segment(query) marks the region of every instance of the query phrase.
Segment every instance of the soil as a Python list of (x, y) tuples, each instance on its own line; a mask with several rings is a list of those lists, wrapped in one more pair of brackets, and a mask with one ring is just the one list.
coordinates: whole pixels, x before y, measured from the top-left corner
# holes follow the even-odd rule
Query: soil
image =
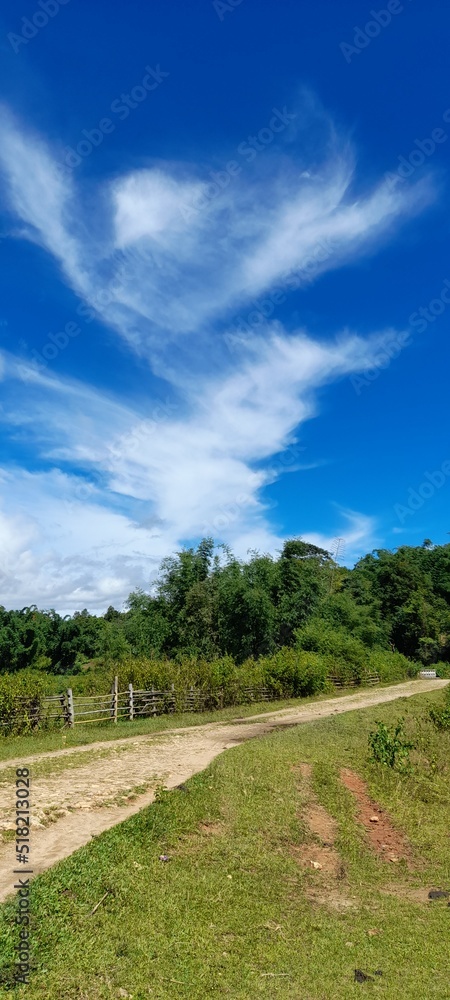
[[(335, 839), (337, 835), (337, 825), (335, 820), (317, 800), (312, 790), (312, 768), (310, 764), (303, 763), (296, 769), (301, 777), (299, 790), (304, 801), (304, 805), (299, 818), (307, 828), (309, 835), (307, 843), (292, 847), (292, 852), (302, 866), (310, 870), (320, 872), (337, 878), (340, 865), (340, 858), (334, 846)], [(317, 864), (321, 868), (316, 868)]]
[(317, 800), (312, 788), (312, 768), (310, 764), (302, 763), (292, 769), (300, 776), (299, 790), (303, 803), (299, 816), (300, 821), (307, 829), (307, 839), (305, 843), (291, 846), (291, 854), (304, 870), (306, 876), (302, 886), (303, 893), (310, 902), (342, 912), (359, 904), (356, 897), (350, 896), (344, 887), (345, 869), (335, 845), (338, 828), (335, 820)]
[[(131, 737), (42, 753), (0, 763), (0, 779), (4, 770), (31, 765), (32, 854), (31, 859), (34, 876), (46, 870), (90, 841), (92, 837), (123, 821), (154, 801), (156, 785), (162, 783), (168, 788), (174, 788), (205, 768), (220, 753), (254, 737), (263, 736), (278, 729), (312, 721), (351, 710), (356, 710), (437, 689), (448, 682), (438, 680), (415, 680), (379, 689), (362, 689), (356, 693), (235, 720), (167, 731), (150, 736)], [(0, 846), (0, 902), (13, 892), (15, 855), (13, 841)], [(13, 786), (8, 782), (0, 787), (0, 829), (13, 830)], [(36, 761), (51, 760), (70, 755), (70, 768), (33, 779), (32, 766)], [(310, 820), (319, 838), (324, 820), (323, 813), (311, 804)]]
[[(427, 903), (430, 905), (432, 901), (429, 898), (430, 886), (419, 886), (419, 888), (412, 889), (408, 886), (404, 885), (396, 885), (383, 889), (379, 890), (387, 896), (394, 896), (398, 899), (407, 899), (409, 903)], [(434, 900), (433, 901), (433, 905), (435, 905)]]
[(394, 863), (404, 860), (410, 865), (412, 861), (412, 852), (404, 835), (395, 828), (387, 813), (368, 796), (364, 781), (356, 773), (349, 769), (343, 767), (340, 772), (341, 781), (354, 797), (358, 807), (358, 818), (365, 830), (367, 839), (372, 847), (383, 860)]

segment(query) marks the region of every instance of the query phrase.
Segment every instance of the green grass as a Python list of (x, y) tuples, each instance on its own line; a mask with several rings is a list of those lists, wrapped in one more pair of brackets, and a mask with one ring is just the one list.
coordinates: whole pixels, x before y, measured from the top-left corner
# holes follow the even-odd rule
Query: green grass
[[(307, 697), (231, 706), (223, 709), (207, 712), (169, 714), (135, 721), (120, 721), (116, 724), (108, 723), (92, 725), (77, 725), (71, 729), (40, 731), (28, 735), (0, 737), (0, 761), (26, 757), (50, 751), (87, 745), (99, 741), (112, 741), (122, 738), (133, 738), (140, 735), (151, 735), (168, 729), (224, 722), (239, 717), (245, 717), (259, 713), (276, 711), (330, 698), (343, 696), (363, 690), (361, 687), (336, 690), (332, 689), (322, 694)], [(391, 685), (378, 685), (377, 690), (381, 687)]]
[[(158, 802), (98, 838), (34, 882), (31, 893), (35, 971), (28, 986), (17, 988), (17, 997), (38, 1000), (101, 1000), (128, 994), (135, 1000), (216, 999), (349, 1000), (362, 994), (384, 996), (388, 1000), (441, 999), (448, 995), (447, 959), (449, 914), (445, 902), (418, 904), (383, 894), (381, 890), (399, 883), (450, 888), (448, 836), (450, 733), (436, 731), (427, 718), (429, 707), (444, 701), (440, 691), (280, 731), (227, 751), (181, 789), (160, 793)], [(357, 898), (357, 909), (339, 912), (307, 902), (305, 887), (324, 875), (302, 871), (290, 849), (303, 843), (305, 833), (300, 817), (302, 793), (294, 766), (303, 760), (312, 763), (315, 793), (339, 823), (338, 846), (345, 872), (341, 890)], [(351, 766), (367, 780), (370, 792), (410, 838), (417, 867), (415, 875), (376, 859), (365, 844), (349, 793), (338, 782), (338, 767)], [(367, 736), (378, 718), (390, 725), (403, 715), (406, 729), (418, 742), (412, 774), (404, 775), (368, 763)], [(0, 908), (0, 930), (4, 942), (0, 968), (4, 982), (12, 972), (14, 931), (14, 901)], [(371, 983), (355, 983), (354, 968), (384, 972)], [(108, 895), (93, 915), (91, 911), (108, 890)], [(381, 933), (371, 938), (367, 932), (375, 926)], [(166, 864), (158, 859), (165, 853), (171, 859)], [(0, 996), (12, 996), (6, 985)]]

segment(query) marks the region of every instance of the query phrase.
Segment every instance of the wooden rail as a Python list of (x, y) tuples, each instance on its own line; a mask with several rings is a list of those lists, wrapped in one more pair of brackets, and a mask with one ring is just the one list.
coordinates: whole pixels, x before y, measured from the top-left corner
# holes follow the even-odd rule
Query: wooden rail
[[(117, 724), (119, 720), (130, 720), (178, 712), (201, 712), (223, 707), (225, 703), (224, 690), (206, 691), (191, 687), (183, 692), (176, 692), (173, 683), (169, 690), (147, 690), (135, 689), (130, 682), (126, 691), (118, 691), (118, 677), (115, 677), (110, 694), (73, 696), (71, 688), (59, 695), (47, 696), (41, 699), (21, 696), (15, 700), (18, 710), (14, 709), (10, 720), (0, 721), (0, 727), (8, 727), (12, 731), (19, 722), (34, 730), (45, 728), (48, 724), (66, 727), (103, 722)], [(235, 704), (270, 701), (289, 696), (281, 692), (272, 691), (264, 686), (245, 686), (235, 690)], [(381, 682), (377, 673), (369, 673), (358, 680), (329, 675), (328, 680), (337, 688), (374, 685)]]

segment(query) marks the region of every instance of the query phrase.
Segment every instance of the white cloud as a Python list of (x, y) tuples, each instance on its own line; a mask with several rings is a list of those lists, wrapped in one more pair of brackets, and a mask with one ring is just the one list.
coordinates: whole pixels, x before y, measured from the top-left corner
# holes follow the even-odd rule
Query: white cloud
[[(212, 534), (217, 540), (228, 542), (242, 558), (250, 547), (274, 553), (282, 546), (282, 536), (271, 529), (266, 508), (260, 497), (261, 486), (275, 479), (272, 467), (255, 468), (255, 464), (283, 451), (294, 439), (302, 422), (314, 414), (314, 391), (323, 384), (352, 371), (370, 366), (386, 334), (376, 336), (369, 342), (348, 334), (329, 344), (315, 344), (303, 331), (287, 339), (277, 327), (268, 332), (260, 357), (250, 357), (239, 372), (198, 382), (198, 400), (189, 396), (158, 414), (158, 419), (142, 419), (130, 406), (74, 381), (38, 376), (33, 384), (27, 383), (24, 410), (14, 360), (7, 357), (8, 392), (2, 416), (5, 428), (19, 434), (41, 459), (77, 470), (77, 475), (56, 469), (41, 474), (6, 470), (1, 508), (9, 522), (13, 542), (7, 588), (13, 604), (36, 602), (66, 607), (85, 604), (96, 609), (125, 598), (134, 585), (149, 586), (161, 558), (180, 544), (180, 540)], [(369, 517), (351, 521), (348, 541), (353, 547), (371, 532)], [(21, 537), (26, 539), (25, 549), (17, 549)]]
[[(135, 170), (99, 185), (96, 203), (89, 192), (89, 215), (81, 185), (61, 180), (50, 147), (39, 137), (25, 134), (5, 110), (0, 116), (0, 161), (7, 179), (7, 204), (18, 220), (20, 236), (40, 243), (59, 262), (68, 285), (111, 327), (146, 358), (152, 371), (169, 383), (169, 403), (161, 408), (149, 387), (147, 405), (136, 405), (83, 383), (54, 377), (50, 369), (21, 381), (19, 360), (5, 355), (3, 423), (11, 438), (31, 446), (45, 471), (5, 468), (2, 494), (0, 531), (10, 539), (6, 550), (3, 589), (12, 604), (37, 603), (44, 606), (104, 608), (123, 599), (134, 585), (148, 585), (161, 558), (185, 540), (212, 532), (243, 557), (249, 547), (275, 552), (284, 542), (272, 528), (260, 489), (274, 478), (269, 459), (295, 440), (302, 423), (316, 414), (318, 388), (348, 374), (372, 367), (381, 346), (399, 334), (387, 329), (364, 340), (347, 330), (318, 343), (304, 329), (287, 331), (278, 323), (262, 325), (236, 358), (224, 357), (223, 340), (232, 311), (271, 289), (327, 241), (333, 249), (314, 264), (314, 274), (343, 265), (354, 253), (370, 252), (394, 224), (422, 209), (434, 195), (427, 180), (398, 189), (381, 184), (356, 200), (352, 193), (354, 163), (346, 145), (314, 159), (314, 170), (301, 172), (293, 140), (288, 158), (266, 149), (263, 169), (244, 165), (220, 196), (197, 208), (208, 187), (197, 171), (174, 164)], [(349, 553), (358, 552), (372, 537), (373, 523), (367, 515), (343, 511)], [(327, 547), (330, 540), (317, 533), (305, 537)]]
[[(2, 549), (1, 591), (8, 596), (7, 605), (18, 607), (35, 603), (44, 608), (55, 607), (58, 611), (73, 610), (87, 606), (92, 610), (102, 611), (111, 603), (120, 604), (134, 586), (147, 586), (161, 560), (167, 553), (166, 544), (169, 539), (152, 530), (138, 531), (128, 516), (107, 508), (99, 491), (85, 486), (83, 492), (80, 479), (57, 471), (33, 474), (17, 469), (2, 472), (0, 538)], [(172, 547), (177, 541), (172, 537)]]
[(184, 205), (197, 200), (204, 192), (206, 185), (201, 183), (177, 181), (159, 169), (135, 171), (118, 182), (112, 187), (114, 209), (115, 237), (116, 246), (122, 248), (145, 237), (164, 243), (181, 233), (185, 228), (182, 212)]
[(7, 205), (25, 226), (19, 229), (17, 236), (42, 244), (63, 264), (67, 275), (77, 276), (78, 288), (80, 292), (86, 289), (86, 280), (78, 241), (73, 229), (77, 219), (76, 209), (71, 211), (72, 187), (68, 181), (62, 180), (46, 145), (40, 137), (22, 131), (6, 107), (0, 105), (0, 160), (7, 182)]
[[(296, 166), (294, 147), (289, 160), (272, 149), (251, 167), (243, 161), (240, 175), (231, 178), (225, 190), (198, 209), (198, 198), (208, 187), (196, 172), (173, 164), (132, 171), (100, 186), (96, 212), (92, 215), (92, 199), (85, 211), (82, 190), (59, 178), (50, 149), (35, 136), (24, 135), (8, 113), (0, 115), (0, 161), (9, 183), (9, 203), (32, 239), (39, 240), (58, 260), (74, 290), (97, 308), (99, 315), (148, 356), (154, 366), (164, 353), (168, 338), (189, 332), (211, 334), (211, 324), (252, 298), (269, 290), (288, 272), (300, 268), (325, 240), (334, 248), (323, 261), (317, 261), (314, 273), (341, 266), (353, 254), (367, 250), (405, 216), (412, 216), (434, 198), (434, 189), (427, 179), (400, 188), (383, 183), (357, 200), (351, 194), (354, 170), (353, 157), (346, 142), (333, 141), (332, 150), (324, 155), (312, 178), (302, 177)], [(189, 344), (194, 363), (197, 359), (195, 344)]]

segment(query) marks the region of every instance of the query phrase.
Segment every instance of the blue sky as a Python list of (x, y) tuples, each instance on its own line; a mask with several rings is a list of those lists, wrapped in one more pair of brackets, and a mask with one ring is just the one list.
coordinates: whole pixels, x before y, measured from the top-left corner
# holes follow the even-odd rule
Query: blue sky
[(156, 0), (151, 4), (45, 0), (5, 1), (0, 18), (1, 332), (1, 603), (13, 608), (32, 603), (69, 612), (85, 606), (96, 612), (121, 603), (135, 586), (150, 587), (161, 558), (209, 533), (243, 557), (252, 549), (276, 554), (286, 537), (301, 536), (333, 550), (341, 537), (340, 557), (349, 565), (372, 548), (448, 541), (450, 473), (447, 406), (450, 264), (448, 259), (450, 114), (448, 43), (450, 12), (444, 3), (390, 0), (385, 4), (244, 0)]

